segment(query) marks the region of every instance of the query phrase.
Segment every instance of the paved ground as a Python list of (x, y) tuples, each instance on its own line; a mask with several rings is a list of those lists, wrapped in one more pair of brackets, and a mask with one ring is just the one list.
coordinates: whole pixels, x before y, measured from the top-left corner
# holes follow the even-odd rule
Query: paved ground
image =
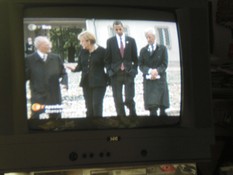
[[(75, 73), (69, 72), (69, 80), (70, 88), (68, 92), (63, 91), (64, 99), (64, 103), (66, 107), (67, 105), (68, 112), (66, 116), (63, 117), (74, 117), (76, 116), (81, 117), (85, 116), (85, 106), (81, 87), (79, 87), (80, 73)], [(169, 114), (174, 116), (179, 114), (180, 104), (180, 69), (176, 67), (174, 63), (168, 70), (168, 80), (170, 97), (170, 101), (171, 107), (167, 110)], [(143, 86), (142, 82), (143, 80), (141, 72), (139, 70), (139, 74), (136, 76), (135, 83), (135, 88), (136, 92), (135, 99), (137, 111), (138, 116), (139, 115), (148, 115), (148, 111), (144, 111), (143, 94)], [(110, 86), (108, 86), (105, 96), (104, 100), (104, 104), (103, 115), (106, 116), (114, 116), (116, 115), (112, 94), (112, 90)], [(128, 112), (127, 109), (126, 107), (126, 111)]]
[[(63, 114), (63, 118), (85, 117), (85, 105), (83, 96), (82, 89), (79, 85), (80, 77), (80, 73), (75, 73), (68, 71), (69, 83), (69, 91), (62, 91), (64, 108), (65, 113)], [(176, 62), (171, 62), (169, 67), (167, 70), (168, 81), (170, 98), (170, 107), (167, 111), (169, 115), (174, 116), (179, 115), (180, 107), (180, 68), (178, 67)], [(148, 115), (148, 111), (144, 111), (143, 94), (143, 87), (142, 80), (143, 80), (141, 72), (139, 70), (139, 74), (135, 77), (135, 87), (136, 93), (135, 98), (137, 113), (139, 115)], [(106, 116), (116, 116), (116, 114), (112, 94), (112, 90), (110, 86), (108, 86), (105, 96), (104, 100), (104, 104), (103, 115)], [(28, 90), (27, 96), (29, 101), (30, 97), (30, 93)], [(128, 113), (127, 107), (126, 112)], [(30, 106), (30, 104), (27, 105)]]

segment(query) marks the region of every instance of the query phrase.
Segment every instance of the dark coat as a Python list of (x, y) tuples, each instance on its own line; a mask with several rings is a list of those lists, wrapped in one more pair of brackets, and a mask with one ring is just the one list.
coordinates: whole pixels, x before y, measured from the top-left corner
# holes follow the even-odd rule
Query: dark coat
[[(28, 56), (25, 61), (26, 75), (26, 80), (30, 80), (31, 99), (31, 103), (37, 103), (44, 104), (48, 105), (61, 104), (61, 98), (60, 83), (64, 84), (64, 85), (68, 86), (68, 79), (67, 74), (64, 67), (63, 62), (59, 56), (55, 54), (49, 53), (45, 62), (42, 60), (37, 52), (32, 53), (34, 54)], [(61, 82), (60, 80), (61, 77)]]
[[(165, 46), (157, 44), (156, 49), (151, 55), (148, 48), (149, 47), (148, 45), (141, 49), (139, 59), (139, 67), (141, 71), (143, 74), (144, 79), (143, 83), (144, 87), (144, 97), (145, 109), (147, 109), (151, 107), (162, 107), (160, 106), (167, 108), (169, 107), (169, 94), (166, 75), (166, 71), (168, 64), (168, 58), (167, 49)], [(146, 80), (146, 75), (148, 75), (148, 72), (150, 68), (156, 68), (160, 77), (160, 79), (153, 80), (147, 79)]]
[(34, 53), (34, 45), (33, 44), (29, 44), (27, 41), (26, 46), (25, 54), (26, 53), (28, 55)]
[(80, 82), (80, 86), (82, 87), (86, 86), (93, 87), (103, 87), (107, 85), (107, 75), (105, 72), (105, 65), (104, 60), (106, 51), (105, 50), (103, 47), (99, 46), (96, 50), (91, 53), (89, 53), (89, 51), (82, 49), (79, 55), (78, 65), (76, 67), (74, 71), (74, 72), (78, 72), (81, 71), (82, 73)]
[(109, 38), (107, 41), (106, 61), (107, 69), (108, 74), (110, 77), (116, 74), (120, 69), (122, 63), (124, 64), (125, 70), (128, 73), (133, 76), (134, 76), (139, 72), (137, 71), (138, 63), (137, 48), (136, 43), (134, 39), (128, 36), (125, 37), (125, 43), (124, 56), (122, 59), (118, 45), (116, 36), (113, 37)]

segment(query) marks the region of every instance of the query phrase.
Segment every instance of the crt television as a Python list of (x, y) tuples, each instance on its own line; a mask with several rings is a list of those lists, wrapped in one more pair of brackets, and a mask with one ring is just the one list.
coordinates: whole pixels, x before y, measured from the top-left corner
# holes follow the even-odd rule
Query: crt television
[[(165, 162), (196, 162), (211, 159), (210, 147), (213, 142), (213, 134), (209, 64), (208, 21), (208, 2), (204, 0), (192, 1), (188, 0), (166, 1), (159, 0), (133, 1), (112, 1), (98, 0), (93, 2), (80, 0), (55, 1), (51, 0), (44, 1), (40, 0), (15, 0), (9, 1), (5, 0), (0, 3), (1, 13), (1, 78), (2, 88), (1, 92), (0, 145), (0, 171), (4, 172), (15, 171), (25, 171), (63, 169), (83, 167), (102, 167), (140, 165)], [(114, 35), (112, 28), (112, 22), (117, 19), (122, 21), (128, 35), (133, 36), (136, 40), (139, 51), (146, 43), (143, 31), (148, 27), (152, 27), (156, 30), (159, 43), (164, 45), (168, 48), (169, 62), (167, 72), (171, 106), (167, 111), (168, 117), (152, 117), (143, 109), (142, 84), (142, 76), (139, 69), (135, 85), (137, 90), (135, 97), (138, 117), (116, 117), (110, 86), (105, 94), (104, 110), (104, 117), (96, 119), (85, 118), (85, 108), (82, 94), (78, 92), (77, 80), (81, 74), (73, 74), (67, 70), (69, 79), (76, 79), (71, 83), (75, 92), (62, 92), (64, 104), (61, 109), (63, 118), (56, 120), (52, 120), (46, 117), (46, 113), (39, 119), (34, 120), (30, 119), (30, 98), (29, 85), (25, 78), (25, 44), (28, 37), (34, 38), (38, 35), (44, 35), (51, 37), (51, 30), (65, 28), (74, 28), (84, 30), (91, 30), (97, 37), (97, 43), (106, 48), (106, 38)], [(71, 63), (66, 57), (67, 52), (63, 52), (64, 65), (69, 64), (75, 64), (77, 57)]]

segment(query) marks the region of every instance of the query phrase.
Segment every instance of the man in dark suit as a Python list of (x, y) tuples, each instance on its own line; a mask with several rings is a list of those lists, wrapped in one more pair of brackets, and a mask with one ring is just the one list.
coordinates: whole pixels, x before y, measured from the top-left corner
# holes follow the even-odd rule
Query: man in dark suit
[(31, 100), (31, 119), (40, 119), (40, 114), (45, 113), (46, 106), (52, 107), (50, 109), (55, 109), (56, 107), (59, 109), (52, 111), (50, 110), (49, 117), (57, 119), (61, 117), (61, 108), (58, 107), (61, 106), (61, 97), (60, 82), (67, 90), (68, 84), (68, 79), (66, 71), (63, 65), (63, 62), (59, 56), (55, 54), (51, 53), (51, 43), (47, 37), (39, 36), (35, 38), (34, 44), (37, 51), (27, 57), (25, 61), (26, 80), (30, 80)]
[(144, 93), (144, 97), (145, 109), (150, 111), (150, 115), (153, 116), (158, 116), (158, 108), (160, 111), (160, 116), (167, 116), (166, 112), (165, 111), (169, 106), (169, 94), (166, 74), (166, 70), (168, 65), (168, 57), (167, 48), (163, 45), (157, 44), (156, 42), (154, 29), (147, 29), (145, 33), (145, 36), (147, 40), (148, 44), (144, 47), (141, 49), (139, 59), (139, 67), (143, 74), (144, 80), (143, 79)]
[[(114, 30), (117, 35), (112, 37), (107, 40), (106, 57), (107, 72), (111, 80), (112, 90), (113, 90), (113, 94), (117, 116), (126, 116), (124, 106), (125, 104), (128, 108), (131, 116), (136, 116), (135, 102), (134, 99), (135, 94), (134, 79), (137, 73), (138, 64), (137, 47), (134, 38), (125, 35), (123, 25), (121, 21), (114, 21), (113, 26)], [(123, 101), (123, 95), (122, 93), (123, 87), (124, 84), (125, 96), (125, 101)]]

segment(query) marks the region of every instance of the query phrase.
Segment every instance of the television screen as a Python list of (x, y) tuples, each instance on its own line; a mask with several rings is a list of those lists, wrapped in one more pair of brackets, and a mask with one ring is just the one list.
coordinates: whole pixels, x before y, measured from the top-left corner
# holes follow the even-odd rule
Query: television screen
[[(72, 129), (104, 128), (113, 127), (118, 128), (139, 127), (143, 127), (159, 125), (176, 124), (179, 120), (181, 113), (181, 60), (179, 46), (179, 37), (177, 29), (177, 23), (174, 21), (140, 20), (132, 19), (120, 19), (124, 29), (124, 33), (126, 37), (134, 38), (136, 45), (136, 67), (137, 73), (134, 78), (134, 85), (130, 87), (129, 91), (135, 91), (133, 98), (135, 105), (136, 115), (130, 116), (130, 109), (124, 104), (125, 116), (118, 116), (117, 109), (114, 99), (112, 82), (107, 83), (101, 99), (97, 103), (101, 105), (102, 111), (101, 116), (95, 116), (95, 113), (88, 117), (88, 112), (93, 109), (87, 105), (88, 100), (84, 94), (85, 86), (81, 85), (82, 77), (85, 72), (84, 64), (81, 60), (83, 59), (81, 53), (86, 50), (78, 38), (79, 33), (87, 31), (94, 35), (96, 39), (95, 46), (107, 49), (107, 40), (117, 35), (113, 24), (116, 19), (76, 18), (30, 18), (24, 17), (24, 35), (25, 65), (27, 80), (25, 84), (26, 91), (27, 113), (31, 128), (38, 129), (42, 129), (47, 122), (47, 119), (52, 119), (50, 115), (59, 113), (59, 122), (54, 121), (55, 128)], [(63, 70), (66, 74), (68, 88), (62, 88), (62, 76), (59, 77), (61, 100), (50, 104), (48, 101), (52, 93), (50, 90), (55, 91), (57, 85), (52, 82), (51, 78), (45, 74), (50, 74), (49, 70), (50, 56), (45, 62), (40, 62), (37, 64), (29, 63), (29, 59), (33, 59), (38, 50), (34, 45), (38, 45), (35, 40), (39, 36), (44, 36), (49, 39), (52, 45), (48, 55), (52, 53), (59, 55), (62, 62)], [(143, 56), (142, 51), (144, 47), (147, 49), (145, 54), (149, 53), (148, 41), (145, 32), (150, 29), (154, 32), (157, 47), (152, 55)], [(152, 68), (161, 69), (161, 77), (158, 73), (158, 79), (152, 80), (143, 71), (143, 65)], [(161, 105), (165, 108), (159, 108), (156, 112), (158, 116), (152, 116), (148, 107), (148, 94), (154, 101), (155, 105)], [(128, 99), (127, 82), (123, 83), (122, 92), (123, 103), (126, 103)], [(109, 81), (114, 81), (107, 74), (106, 54), (101, 57), (104, 64), (102, 68), (106, 75)], [(73, 121), (75, 125), (65, 128), (63, 121)], [(96, 68), (91, 68), (102, 63), (96, 62), (86, 68), (91, 72)], [(143, 60), (149, 58), (155, 60), (149, 63), (153, 65), (144, 65)], [(82, 67), (79, 71), (74, 71), (70, 68)], [(148, 89), (147, 83), (156, 83)], [(91, 94), (94, 90), (88, 89), (86, 94)], [(166, 48), (166, 52), (161, 52), (161, 46)], [(91, 78), (102, 76), (97, 73)], [(166, 111), (166, 116), (162, 114), (161, 109)], [(40, 67), (43, 71), (37, 71), (36, 67)], [(41, 101), (42, 96), (48, 100)], [(129, 41), (125, 41), (126, 45), (130, 45)], [(40, 74), (36, 78), (33, 73)], [(43, 66), (49, 67), (47, 71)], [(36, 118), (34, 113), (39, 113)], [(47, 81), (40, 81), (41, 78)], [(37, 65), (42, 63), (42, 67)], [(55, 66), (53, 62), (51, 67)], [(89, 97), (93, 99), (98, 97)], [(101, 81), (100, 77), (97, 81)], [(87, 82), (92, 80), (84, 80)], [(151, 90), (155, 87), (155, 91)], [(123, 76), (127, 77), (127, 74)]]

